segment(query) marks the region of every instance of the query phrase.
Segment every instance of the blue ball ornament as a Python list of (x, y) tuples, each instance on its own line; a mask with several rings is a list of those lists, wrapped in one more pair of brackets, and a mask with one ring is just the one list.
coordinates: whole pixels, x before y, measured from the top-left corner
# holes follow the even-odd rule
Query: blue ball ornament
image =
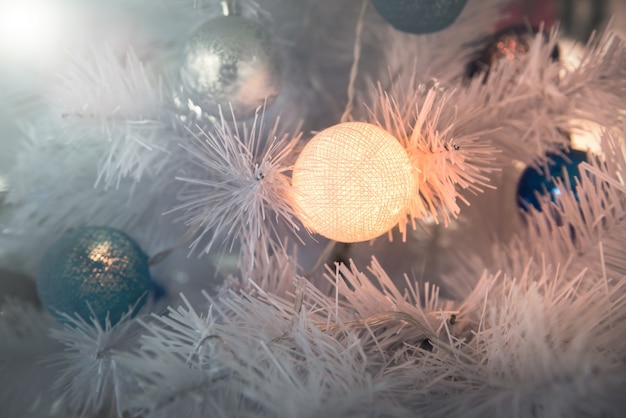
[(81, 227), (65, 234), (49, 248), (42, 258), (36, 278), (37, 292), (43, 305), (63, 322), (67, 322), (60, 314), (66, 314), (88, 320), (93, 317), (104, 326), (107, 315), (112, 325), (116, 323), (135, 305), (135, 313), (143, 304), (152, 287), (148, 263), (148, 257), (134, 240), (121, 231), (108, 227)]
[(416, 34), (426, 34), (436, 32), (444, 29), (451, 25), (459, 16), (465, 7), (467, 0), (372, 0), (374, 7), (383, 18), (395, 28), (401, 31)]
[(548, 159), (547, 163), (547, 167), (534, 167), (530, 166), (525, 169), (520, 178), (517, 191), (518, 203), (522, 209), (527, 210), (532, 206), (541, 212), (541, 208), (538, 196), (549, 194), (553, 202), (557, 202), (558, 198), (563, 192), (555, 183), (556, 178), (564, 181), (565, 177), (564, 171), (566, 171), (572, 189), (575, 193), (576, 184), (574, 179), (580, 177), (578, 166), (581, 163), (587, 161), (587, 152), (576, 150), (570, 150), (559, 154), (551, 153), (547, 154)]

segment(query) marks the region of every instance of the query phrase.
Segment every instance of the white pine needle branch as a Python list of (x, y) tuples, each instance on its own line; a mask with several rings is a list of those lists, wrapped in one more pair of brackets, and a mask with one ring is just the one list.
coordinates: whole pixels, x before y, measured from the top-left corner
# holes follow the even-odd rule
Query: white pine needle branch
[[(502, 275), (485, 275), (462, 305), (460, 314), (473, 335), (466, 349), (480, 363), (462, 371), (463, 377), (453, 396), (448, 397), (448, 406), (455, 415), (462, 411), (464, 416), (476, 417), (489, 415), (502, 416), (578, 416), (593, 415), (618, 416), (620, 407), (623, 403), (620, 393), (625, 382), (626, 370), (622, 361), (626, 348), (623, 341), (626, 300), (624, 296), (626, 281), (624, 276), (616, 280), (603, 279), (588, 271), (581, 271), (571, 264), (558, 266), (546, 264), (542, 267), (527, 270), (517, 277)], [(445, 389), (442, 381), (432, 390)], [(434, 412), (436, 416), (443, 416), (445, 409)]]
[(282, 224), (295, 231), (299, 230), (299, 225), (289, 201), (290, 185), (288, 173), (292, 166), (293, 150), (300, 136), (283, 133), (278, 118), (273, 126), (266, 128), (263, 113), (257, 113), (251, 126), (233, 127), (223, 116), (206, 129), (199, 126), (190, 132), (194, 136), (190, 143), (181, 145), (188, 151), (197, 173), (194, 177), (180, 176), (176, 178), (184, 185), (178, 199), (182, 202), (170, 212), (183, 212), (181, 218), (189, 230), (189, 236), (193, 238), (190, 249), (208, 254), (215, 245), (232, 249), (236, 241), (245, 247), (242, 251), (257, 252), (266, 255), (270, 254), (272, 248), (281, 247), (277, 224)]
[(130, 320), (130, 310), (114, 327), (107, 318), (104, 328), (96, 318), (89, 321), (64, 314), (64, 320), (68, 322), (61, 328), (51, 328), (51, 338), (66, 346), (62, 352), (52, 355), (47, 359), (47, 363), (60, 369), (52, 390), (62, 399), (67, 412), (81, 416), (88, 414), (103, 413), (122, 417), (125, 405), (132, 396), (136, 384), (134, 371), (120, 363), (120, 354), (132, 349), (138, 335), (138, 328), (136, 322)]
[(97, 183), (102, 182), (106, 188), (119, 185), (120, 180), (128, 176), (138, 182), (146, 172), (154, 173), (163, 167), (171, 141), (158, 131), (164, 127), (160, 119), (164, 103), (159, 82), (146, 71), (142, 63), (131, 49), (124, 56), (118, 56), (111, 48), (104, 45), (95, 50), (87, 57), (76, 56), (51, 93), (53, 119), (58, 121), (67, 140), (80, 143), (105, 141), (109, 143), (109, 151), (99, 158), (99, 172)]
[(203, 368), (209, 366), (218, 366), (211, 363), (211, 348), (219, 338), (215, 329), (216, 319), (210, 306), (207, 314), (200, 314), (194, 309), (185, 296), (181, 294), (180, 296), (185, 306), (174, 309), (170, 307), (166, 316), (153, 315), (155, 322), (144, 325), (152, 335), (147, 335), (143, 337), (144, 344), (149, 344), (148, 339), (158, 339), (164, 347), (180, 356), (191, 367)]
[[(489, 187), (489, 174), (495, 171), (496, 150), (487, 142), (482, 140), (480, 131), (472, 131), (457, 122), (459, 110), (453, 103), (454, 93), (444, 91), (438, 85), (430, 86), (418, 84), (416, 77), (408, 79), (403, 91), (394, 89), (391, 93), (384, 92), (380, 84), (372, 93), (372, 107), (370, 118), (397, 138), (406, 150), (417, 172), (417, 180), (419, 192), (414, 198), (409, 211), (410, 222), (427, 217), (434, 217), (437, 221), (442, 220), (447, 225), (452, 217), (456, 217), (460, 211), (458, 201), (465, 201), (459, 189), (468, 189), (473, 192), (479, 192), (485, 187)], [(403, 220), (400, 224), (401, 231), (405, 234), (407, 221)]]

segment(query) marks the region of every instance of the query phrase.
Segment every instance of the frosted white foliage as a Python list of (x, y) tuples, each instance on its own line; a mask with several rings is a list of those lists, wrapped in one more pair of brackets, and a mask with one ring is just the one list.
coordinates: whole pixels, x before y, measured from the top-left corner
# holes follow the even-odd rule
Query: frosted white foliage
[[(460, 308), (460, 317), (472, 322), (472, 340), (468, 342), (467, 351), (478, 363), (460, 373), (467, 377), (460, 382), (458, 395), (452, 398), (456, 406), (464, 409), (464, 416), (504, 415), (509, 416), (576, 416), (595, 415), (618, 416), (621, 387), (624, 383), (624, 366), (621, 359), (625, 346), (623, 340), (625, 307), (624, 288), (626, 281), (624, 277), (614, 280), (599, 279), (595, 276), (568, 266), (547, 266), (528, 270), (518, 277), (497, 275), (484, 277)], [(441, 410), (435, 416), (444, 416)]]
[(530, 44), (528, 53), (514, 61), (502, 61), (490, 71), (486, 81), (481, 77), (475, 77), (467, 88), (460, 90), (454, 101), (461, 114), (467, 109), (473, 109), (472, 121), (465, 120), (456, 123), (464, 123), (472, 130), (487, 130), (493, 133), (484, 138), (503, 151), (504, 156), (528, 163), (535, 161), (548, 151), (553, 151), (561, 146), (568, 146), (569, 137), (565, 133), (580, 128), (580, 120), (597, 123), (608, 128), (619, 128), (619, 113), (626, 105), (624, 99), (625, 77), (623, 61), (626, 57), (626, 49), (623, 41), (615, 34), (607, 32), (595, 43), (591, 43), (580, 66), (573, 70), (568, 69), (564, 63), (553, 61), (551, 54), (558, 41), (554, 30), (546, 43), (542, 34), (536, 35)]
[(74, 56), (55, 88), (49, 95), (52, 102), (53, 118), (60, 118), (60, 128), (66, 142), (108, 142), (107, 151), (98, 158), (99, 171), (97, 181), (107, 187), (118, 186), (122, 178), (130, 177), (137, 181), (147, 174), (158, 173), (167, 159), (167, 151), (172, 142), (161, 131), (164, 125), (159, 121), (164, 103), (158, 79), (147, 71), (132, 49), (124, 54), (118, 54), (106, 44), (93, 49), (89, 55)]
[(173, 212), (183, 212), (181, 217), (188, 229), (188, 235), (192, 240), (190, 248), (201, 253), (209, 253), (214, 246), (231, 248), (238, 241), (242, 248), (250, 254), (258, 252), (266, 256), (275, 248), (280, 246), (277, 223), (282, 224), (293, 230), (298, 230), (299, 226), (289, 202), (289, 178), (287, 174), (293, 163), (293, 152), (300, 135), (290, 135), (283, 132), (278, 118), (273, 125), (266, 126), (263, 113), (257, 113), (249, 127), (244, 123), (241, 127), (227, 120), (223, 116), (206, 128), (197, 125), (189, 130), (190, 142), (182, 145), (189, 153), (189, 158), (202, 176), (194, 177), (181, 175), (177, 177), (183, 187), (179, 195), (180, 204), (174, 207)]
[(61, 117), (66, 118), (73, 117), (91, 119), (103, 123), (112, 118), (134, 117), (139, 118), (157, 110), (161, 103), (160, 92), (158, 86), (147, 71), (132, 49), (124, 54), (118, 54), (107, 45), (103, 45), (98, 48), (94, 47), (89, 55), (74, 56), (64, 73), (60, 75), (59, 91), (55, 91), (51, 98), (57, 106)]
[(181, 358), (170, 351), (164, 351), (157, 347), (146, 347), (141, 350), (125, 357), (125, 362), (132, 366), (138, 377), (137, 385), (140, 392), (129, 401), (127, 410), (131, 414), (155, 417), (171, 417), (180, 414), (187, 417), (224, 416), (232, 416), (226, 412), (236, 410), (237, 404), (236, 393), (229, 393), (225, 382), (220, 382), (219, 378), (211, 379), (201, 370), (189, 367)]
[(567, 102), (582, 119), (592, 121), (604, 127), (622, 129), (620, 114), (624, 112), (626, 105), (626, 100), (624, 96), (626, 92), (626, 44), (623, 38), (616, 32), (607, 30), (589, 41), (585, 48), (579, 65), (570, 70), (566, 71), (558, 85), (559, 89), (562, 93), (561, 103)]
[[(237, 394), (228, 394), (229, 377), (232, 373), (226, 358), (230, 353), (216, 326), (216, 319), (212, 312), (212, 308), (205, 314), (198, 313), (185, 297), (181, 295), (184, 305), (176, 309), (169, 308), (167, 315), (157, 316), (144, 324), (147, 333), (140, 338), (141, 349), (126, 355), (124, 362), (135, 371), (140, 390), (136, 398), (129, 403), (129, 410), (151, 416), (171, 416), (171, 414), (183, 413), (187, 416), (220, 416), (235, 405)], [(150, 399), (160, 399), (155, 404)]]
[[(141, 241), (141, 237), (130, 229), (132, 225), (139, 224), (142, 218), (149, 219), (149, 210), (155, 206), (154, 201), (155, 196), (150, 183), (142, 182), (139, 191), (133, 197), (133, 184), (130, 180), (122, 182), (117, 189), (105, 193), (100, 189), (94, 187), (97, 177), (97, 169), (93, 163), (108, 151), (106, 142), (88, 145), (67, 141), (43, 129), (34, 129), (24, 141), (12, 168), (7, 176), (11, 186), (5, 200), (8, 204), (20, 206), (20, 210), (11, 213), (11, 220), (18, 234), (17, 240), (44, 235), (43, 242), (31, 243), (32, 262), (38, 263), (37, 254), (45, 250), (42, 244), (51, 243), (57, 235), (70, 228), (80, 225), (106, 225), (123, 229)], [(164, 203), (157, 214), (160, 217), (168, 203)]]
[[(463, 79), (461, 74), (452, 80), (438, 77), (436, 83), (450, 95), (449, 102), (454, 104), (447, 110), (443, 109), (439, 124), (451, 130), (452, 137), (462, 133), (498, 148), (507, 157), (531, 163), (545, 152), (567, 144), (567, 137), (562, 133), (581, 128), (580, 121), (589, 121), (608, 127), (619, 127), (618, 112), (626, 107), (624, 99), (626, 50), (622, 39), (609, 30), (588, 45), (579, 66), (571, 70), (563, 63), (554, 61), (551, 55), (558, 40), (554, 30), (548, 40), (540, 33), (531, 40), (528, 53), (512, 61), (503, 61), (491, 69), (486, 79), (481, 75), (469, 81)], [(430, 73), (414, 65), (412, 55), (396, 54), (395, 57), (406, 57), (403, 65), (397, 64), (389, 75), (381, 77), (382, 85), (371, 96), (370, 102), (385, 101), (376, 98), (388, 94), (400, 115), (416, 111), (415, 106), (424, 100), (425, 91), (418, 88), (420, 84), (433, 83)], [(388, 77), (394, 82), (388, 84)]]
[[(195, 417), (209, 411), (227, 416), (319, 416), (324, 413), (345, 416), (362, 416), (360, 405), (365, 402), (378, 413), (396, 415), (392, 410), (403, 411), (384, 395), (387, 382), (373, 382), (366, 369), (368, 364), (356, 335), (341, 327), (348, 334), (335, 338), (323, 331), (327, 318), (317, 304), (333, 307), (333, 302), (307, 283), (300, 281), (304, 293), (312, 298), (296, 314), (293, 296), (284, 298), (260, 291), (256, 299), (245, 293), (233, 294), (219, 302), (222, 319), (215, 323), (211, 314), (214, 305), (206, 316), (195, 312), (188, 303), (176, 310), (171, 309), (168, 318), (158, 320), (166, 326), (161, 329), (157, 322), (148, 326), (151, 335), (144, 337), (144, 353), (156, 353), (155, 362), (164, 364), (149, 371), (153, 377), (145, 379), (148, 391), (162, 389), (161, 394), (151, 393), (149, 397), (163, 399), (158, 406), (166, 408), (150, 412), (156, 416), (163, 416), (164, 411), (183, 410)], [(193, 350), (193, 357), (184, 353), (188, 348)], [(180, 369), (176, 368), (174, 358), (178, 358)], [(185, 341), (185, 347), (179, 345), (176, 341)]]
[[(78, 207), (83, 209), (73, 216), (92, 218), (102, 209), (96, 204), (98, 195), (102, 196), (102, 192), (93, 188), (97, 175), (93, 161), (98, 159), (106, 150), (105, 143), (84, 148), (78, 143), (67, 140), (61, 136), (56, 136), (50, 125), (41, 123), (43, 126), (29, 128), (8, 177), (11, 187), (7, 196), (7, 202), (18, 205), (22, 210), (15, 215), (22, 228), (26, 227), (33, 228), (32, 222), (36, 225), (46, 224), (56, 228), (62, 228), (71, 209)], [(91, 198), (85, 203), (85, 198)], [(37, 166), (39, 170), (32, 170)]]
[[(412, 78), (406, 86), (408, 93), (394, 91), (395, 95), (385, 92), (380, 85), (372, 93), (372, 109), (368, 117), (394, 135), (406, 150), (414, 167), (418, 170), (418, 184), (419, 194), (415, 194), (409, 213), (409, 222), (427, 217), (442, 219), (447, 226), (451, 217), (456, 217), (460, 211), (459, 200), (464, 200), (458, 188), (479, 192), (485, 187), (489, 187), (489, 175), (496, 171), (496, 149), (482, 137), (486, 131), (471, 131), (463, 122), (471, 119), (470, 115), (461, 115), (453, 99), (455, 95), (436, 85), (432, 86), (417, 83), (417, 78)], [(400, 226), (400, 230), (406, 234), (406, 219)]]
[[(419, 411), (430, 416), (534, 416), (577, 416), (595, 411), (617, 417), (625, 370), (621, 359), (626, 351), (623, 339), (626, 306), (625, 279), (605, 281), (569, 265), (530, 268), (517, 277), (486, 273), (463, 302), (439, 301), (437, 287), (426, 286), (422, 296), (413, 283), (405, 293), (393, 284), (375, 260), (365, 273), (345, 266), (326, 277), (338, 286), (330, 295), (324, 294), (304, 279), (294, 280), (294, 292), (281, 296), (258, 290), (253, 294), (226, 292), (218, 301), (206, 296), (211, 304), (206, 314), (199, 313), (183, 298), (184, 305), (146, 325), (149, 333), (142, 338), (143, 348), (126, 359), (140, 376), (142, 397), (135, 400), (154, 416), (165, 416), (179, 410), (191, 417), (211, 413), (221, 416), (316, 416), (339, 413), (343, 416), (372, 416), (408, 417)], [(147, 399), (161, 399), (155, 405)]]
[(175, 310), (170, 307), (167, 316), (155, 316), (161, 327), (156, 327), (150, 328), (155, 335), (152, 338), (157, 338), (167, 342), (169, 349), (182, 356), (186, 363), (193, 367), (200, 367), (208, 365), (211, 361), (210, 356), (210, 339), (219, 339), (213, 330), (215, 326), (215, 318), (210, 307), (207, 315), (199, 315), (193, 308), (184, 295), (180, 295), (185, 306)]
[(233, 289), (241, 289), (254, 294), (257, 287), (273, 294), (284, 295), (292, 287), (294, 279), (299, 271), (300, 267), (297, 262), (297, 246), (286, 240), (281, 244), (284, 251), (278, 251), (268, 256), (257, 252), (251, 253), (243, 251), (240, 257), (240, 262), (242, 266), (255, 266), (249, 273), (249, 277), (244, 277), (243, 282), (235, 278), (233, 278), (223, 286), (222, 291)]
[(474, 347), (485, 360), (483, 372), (467, 373), (490, 382), (486, 385), (468, 381), (468, 386), (485, 390), (465, 390), (463, 397), (470, 412), (466, 416), (482, 416), (496, 410), (496, 415), (527, 416), (579, 416), (594, 415), (619, 416), (624, 403), (620, 393), (626, 377), (623, 363), (626, 301), (623, 255), (624, 209), (626, 190), (623, 183), (625, 164), (623, 149), (623, 136), (605, 133), (602, 138), (603, 155), (579, 166), (581, 174), (574, 195), (568, 182), (556, 182), (562, 192), (556, 202), (542, 198), (542, 212), (534, 210), (526, 217), (527, 229), (506, 247), (495, 249), (492, 263), (474, 260), (472, 272), (461, 272), (450, 282), (453, 286), (485, 267), (506, 272), (505, 274), (486, 275), (473, 286), (473, 290), (460, 307), (461, 317), (474, 317), (473, 322), (479, 326), (468, 347)]
[(51, 390), (57, 396), (63, 407), (62, 413), (83, 416), (102, 412), (121, 418), (126, 399), (131, 398), (136, 389), (135, 375), (132, 368), (120, 361), (121, 354), (133, 348), (137, 337), (138, 328), (136, 323), (129, 319), (130, 314), (126, 314), (118, 323), (112, 326), (108, 318), (104, 327), (96, 320), (87, 321), (63, 314), (66, 325), (50, 329), (50, 337), (64, 346), (62, 351), (43, 359), (47, 364), (56, 366), (59, 370)]

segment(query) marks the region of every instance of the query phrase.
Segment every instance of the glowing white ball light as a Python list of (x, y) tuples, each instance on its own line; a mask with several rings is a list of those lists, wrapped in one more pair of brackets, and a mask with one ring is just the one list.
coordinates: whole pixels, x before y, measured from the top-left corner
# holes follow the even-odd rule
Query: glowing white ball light
[(294, 203), (304, 224), (314, 232), (336, 241), (345, 242), (357, 242), (370, 240), (388, 231), (396, 225), (406, 211), (417, 189), (413, 167), (405, 150), (394, 137), (382, 128), (368, 123), (348, 122), (331, 127), (319, 133), (307, 143), (295, 164), (292, 177)]

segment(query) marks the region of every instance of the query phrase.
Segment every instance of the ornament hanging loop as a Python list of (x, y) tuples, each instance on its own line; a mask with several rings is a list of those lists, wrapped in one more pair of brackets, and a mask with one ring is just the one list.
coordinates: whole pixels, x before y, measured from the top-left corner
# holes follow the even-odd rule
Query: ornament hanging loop
[(235, 16), (239, 15), (239, 6), (237, 1), (235, 0), (222, 0), (220, 3), (221, 8), (221, 12), (223, 16)]

